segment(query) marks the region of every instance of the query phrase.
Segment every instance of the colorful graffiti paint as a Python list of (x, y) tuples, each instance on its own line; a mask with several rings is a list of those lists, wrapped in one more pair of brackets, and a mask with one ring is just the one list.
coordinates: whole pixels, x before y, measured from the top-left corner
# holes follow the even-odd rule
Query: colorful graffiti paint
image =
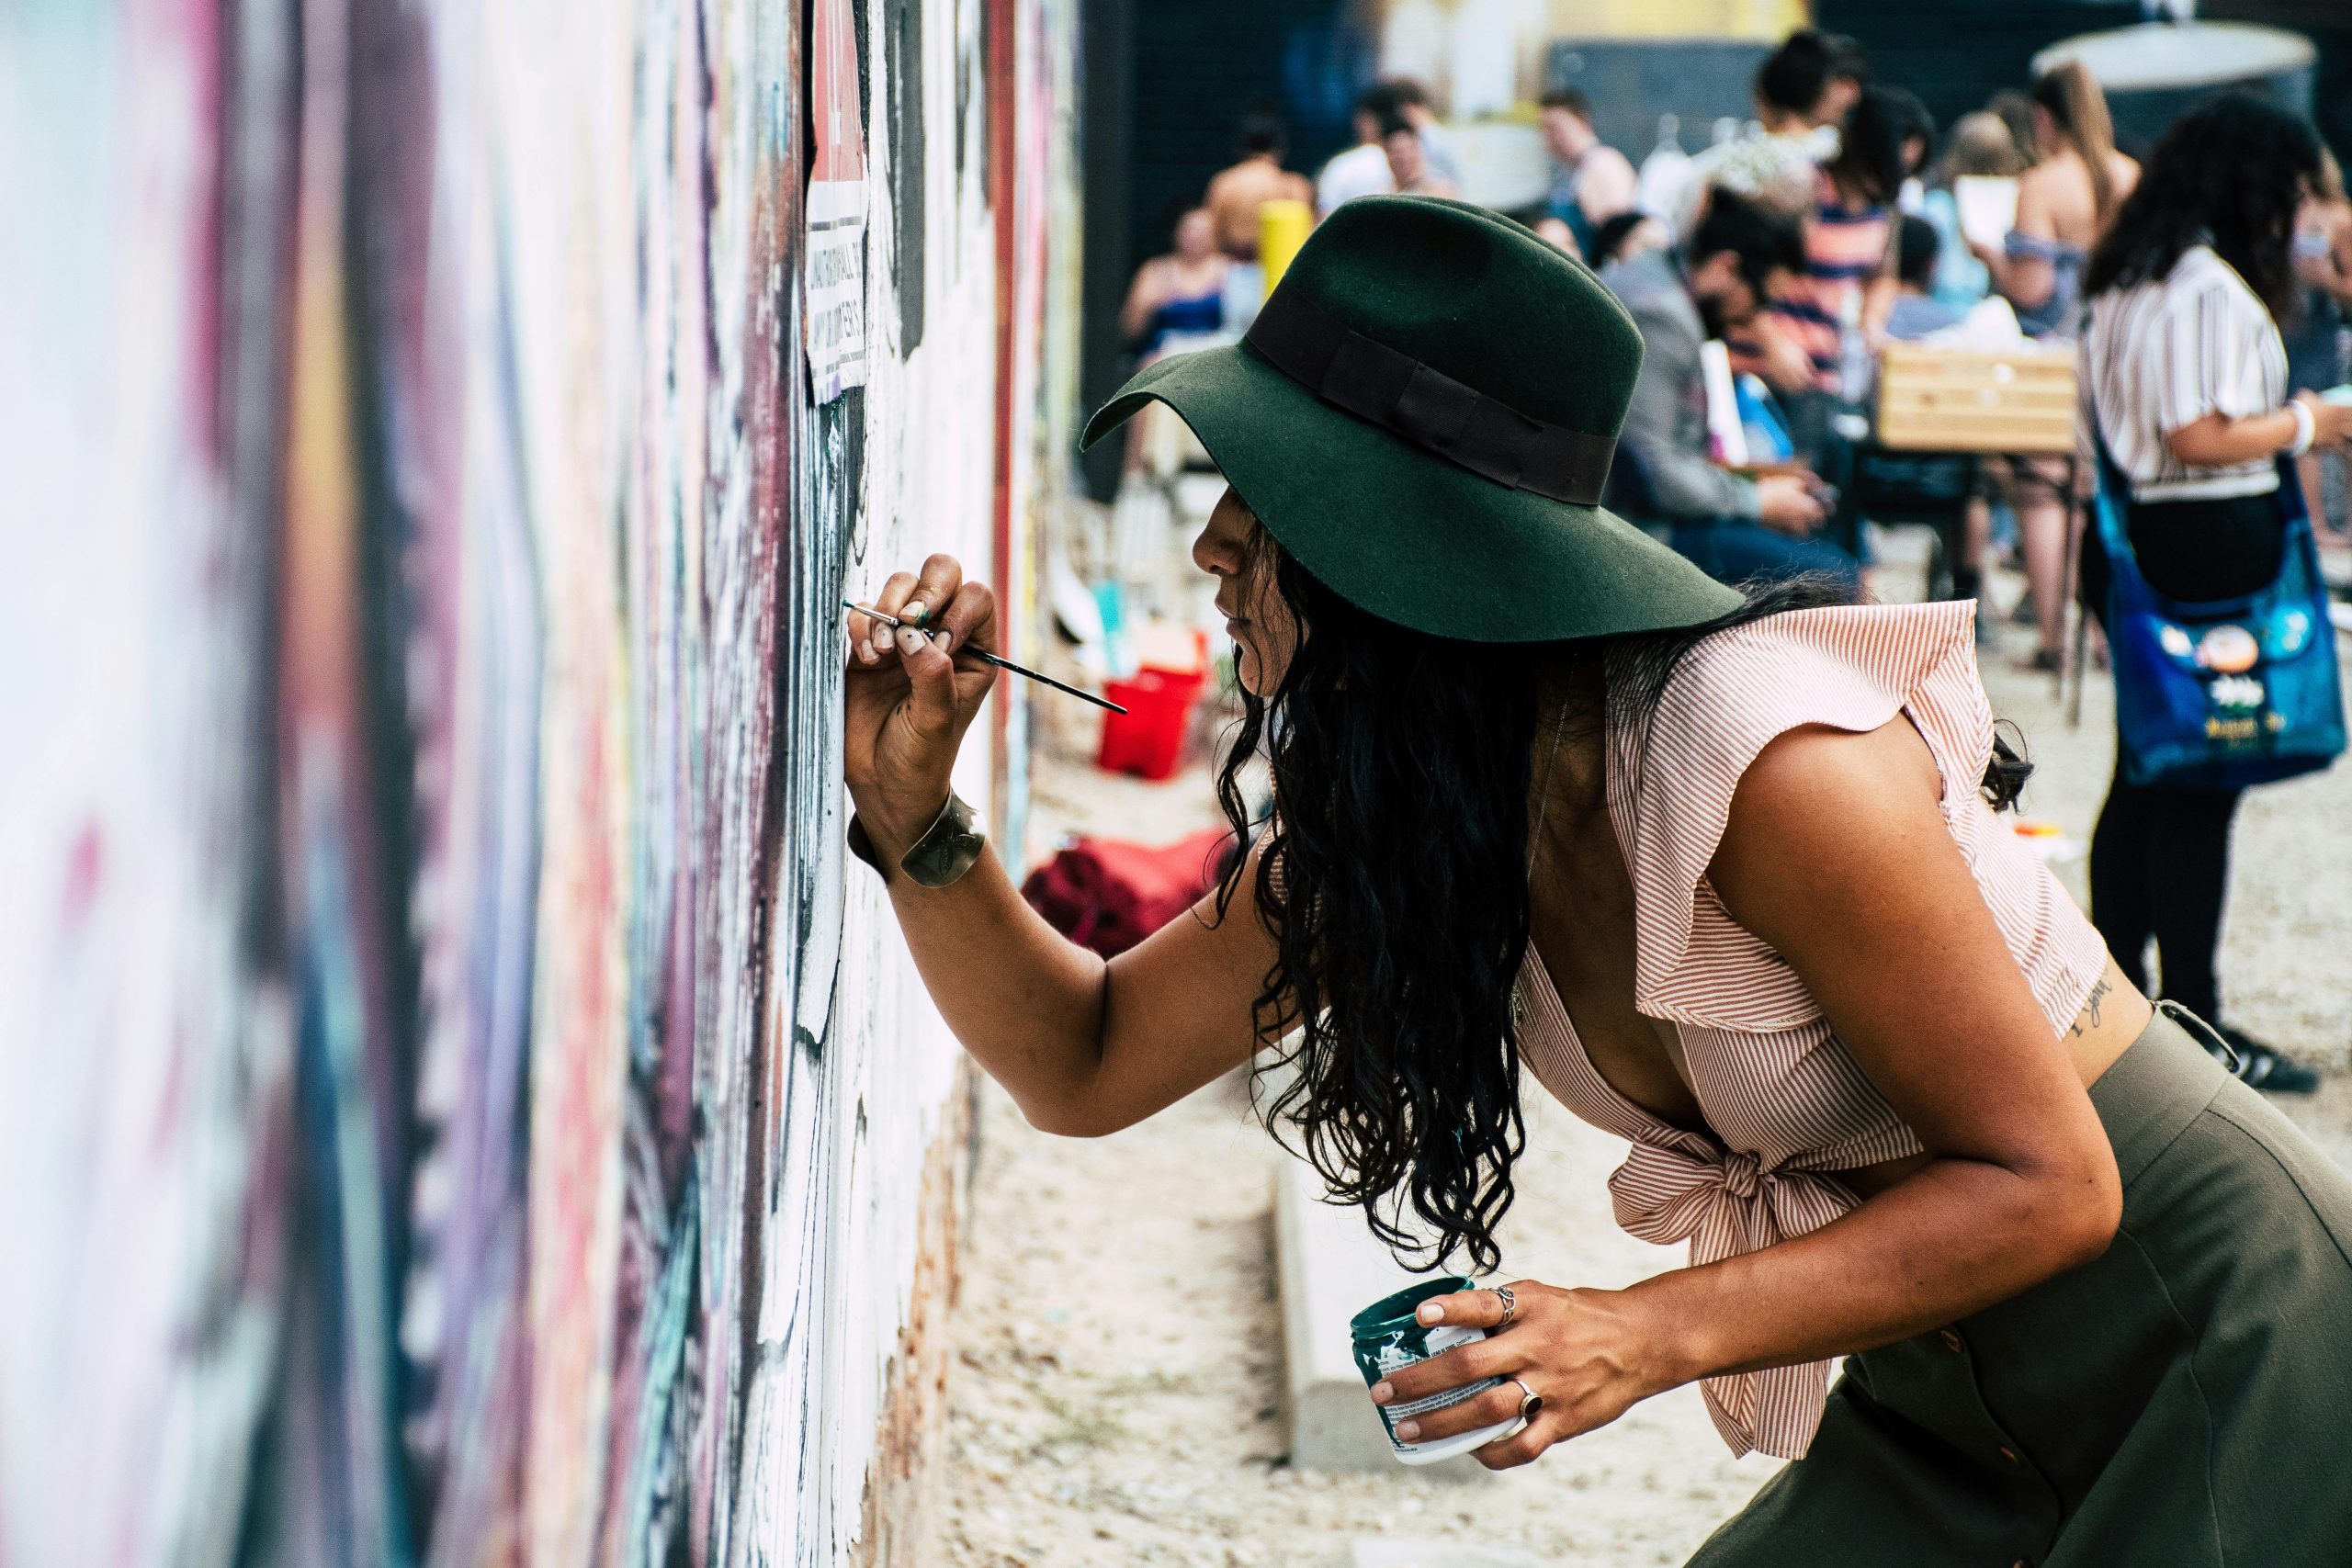
[[(807, 8), (731, 0), (30, 0), (0, 15), (0, 200), (25, 243), (0, 248), (0, 636), (16, 671), (0, 702), (18, 757), (0, 794), (0, 1564), (728, 1565), (909, 1561), (936, 1316), (950, 1289), (963, 1066), (897, 944), (876, 888), (842, 871), (837, 599), (937, 548), (1019, 584), (1054, 463), (1046, 213), (1069, 206), (1070, 0), (860, 0), (867, 222), (865, 382), (820, 405), (804, 356), (803, 198), (810, 152)], [(1018, 710), (960, 784), (1018, 835)]]

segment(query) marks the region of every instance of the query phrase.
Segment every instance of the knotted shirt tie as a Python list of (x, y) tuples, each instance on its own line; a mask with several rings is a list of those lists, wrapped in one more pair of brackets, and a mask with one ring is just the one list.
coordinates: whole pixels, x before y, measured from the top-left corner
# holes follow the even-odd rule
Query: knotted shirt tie
[[(1857, 1206), (1857, 1197), (1831, 1177), (1783, 1167), (1768, 1170), (1753, 1155), (1725, 1149), (1703, 1134), (1678, 1130), (1671, 1143), (1637, 1142), (1609, 1181), (1616, 1219), (1628, 1233), (1659, 1245), (1689, 1240), (1690, 1265), (1703, 1265), (1762, 1248), (1824, 1226)], [(1831, 1363), (1823, 1361), (1702, 1379), (1702, 1394), (1710, 1417), (1736, 1455), (1756, 1450), (1784, 1459), (1803, 1456), (1823, 1416)]]

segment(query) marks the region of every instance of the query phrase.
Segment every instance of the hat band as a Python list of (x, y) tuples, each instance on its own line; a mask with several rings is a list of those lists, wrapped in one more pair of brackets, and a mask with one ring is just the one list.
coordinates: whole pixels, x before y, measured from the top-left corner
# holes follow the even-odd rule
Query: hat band
[(1579, 506), (1599, 504), (1613, 455), (1615, 439), (1539, 421), (1328, 316), (1296, 289), (1278, 286), (1245, 334), (1244, 341), (1274, 367), (1329, 402), (1495, 482)]

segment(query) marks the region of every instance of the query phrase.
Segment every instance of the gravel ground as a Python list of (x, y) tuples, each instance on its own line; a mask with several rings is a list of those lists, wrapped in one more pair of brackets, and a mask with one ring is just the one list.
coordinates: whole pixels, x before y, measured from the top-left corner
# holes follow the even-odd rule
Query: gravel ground
[[(1271, 1260), (1271, 1189), (1277, 1153), (1248, 1116), (1237, 1077), (1212, 1086), (1148, 1122), (1099, 1142), (1063, 1143), (1035, 1133), (992, 1085), (980, 1119), (984, 1145), (950, 1375), (946, 1540), (927, 1559), (966, 1566), (1151, 1563), (1339, 1568), (1351, 1537), (1393, 1533), (1427, 1540), (1521, 1547), (1546, 1560), (1611, 1565), (1678, 1563), (1776, 1467), (1770, 1460), (1732, 1461), (1706, 1419), (1694, 1390), (1677, 1390), (1519, 1472), (1465, 1482), (1434, 1481), (1402, 1467), (1388, 1474), (1337, 1475), (1290, 1469), (1279, 1404), (1282, 1348)], [(1623, 1148), (1546, 1100), (1529, 1103), (1529, 1143), (1505, 1263), (1510, 1273), (1615, 1286), (1672, 1266), (1675, 1254), (1626, 1237), (1611, 1221), (1603, 1181)]]
[[(1773, 1471), (1777, 1461), (1730, 1458), (1689, 1388), (1650, 1402), (1519, 1472), (1465, 1483), (1433, 1481), (1415, 1472), (1342, 1477), (1291, 1469), (1278, 1405), (1282, 1348), (1271, 1257), (1271, 1189), (1278, 1151), (1252, 1123), (1238, 1078), (1214, 1085), (1147, 1123), (1098, 1142), (1062, 1141), (1034, 1132), (993, 1083), (982, 1086), (979, 1164), (949, 1384), (947, 1476), (927, 1562), (975, 1568), (1146, 1563), (1340, 1568), (1354, 1538), (1388, 1535), (1433, 1543), (1420, 1568), (1465, 1562), (1474, 1544), (1600, 1568), (1679, 1562)], [(2329, 1069), (2321, 1096), (2286, 1105), (2343, 1161), (2352, 1164), (2352, 976), (2339, 953), (2352, 910), (2352, 769), (2254, 794), (2241, 818), (2222, 976), (2234, 1022)], [(1623, 1148), (1537, 1094), (1529, 1100), (1529, 1148), (1506, 1238), (1507, 1272), (1609, 1287), (1674, 1266), (1679, 1255), (1628, 1238), (1611, 1221), (1603, 1181)], [(1983, 654), (1996, 710), (2021, 726), (2038, 768), (2026, 814), (2058, 825), (2076, 849), (2057, 869), (2082, 897), (2081, 852), (2112, 763), (2108, 690), (2093, 677), (2079, 729), (2067, 727), (2049, 681), (2008, 669), (2010, 649)], [(1103, 777), (1072, 758), (1043, 755), (1035, 773), (1040, 823), (1163, 841), (1217, 818), (1198, 770), (1161, 785)], [(1911, 556), (1898, 538), (1889, 554), (1890, 595)]]

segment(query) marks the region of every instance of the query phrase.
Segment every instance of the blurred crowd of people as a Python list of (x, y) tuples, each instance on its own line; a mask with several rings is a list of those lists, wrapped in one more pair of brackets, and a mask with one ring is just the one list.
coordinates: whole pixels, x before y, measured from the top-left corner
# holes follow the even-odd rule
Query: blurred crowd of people
[[(1609, 503), (1725, 581), (1823, 573), (1860, 596), (1867, 534), (1826, 474), (1849, 473), (1853, 448), (1867, 445), (1877, 361), (1889, 343), (2034, 345), (2075, 354), (2085, 395), (2076, 455), (1979, 453), (1947, 565), (1953, 597), (1980, 597), (1984, 553), (1998, 538), (2026, 579), (2012, 616), (2036, 629), (2026, 668), (2060, 671), (2071, 598), (2097, 622), (2105, 612), (2109, 564), (2084, 520), (2104, 468), (2143, 576), (2156, 591), (2194, 601), (2252, 592), (2279, 577), (2290, 499), (2302, 499), (2323, 541), (2348, 542), (2321, 459), (2352, 442), (2352, 389), (2344, 389), (2352, 312), (2352, 215), (2338, 166), (2307, 121), (2261, 96), (2226, 94), (2186, 113), (2142, 164), (2117, 149), (2102, 89), (2081, 62), (2064, 62), (1941, 130), (1915, 93), (1877, 81), (1853, 41), (1808, 28), (1785, 39), (1754, 74), (1754, 118), (1685, 154), (1670, 116), (1641, 164), (1600, 139), (1590, 104), (1574, 89), (1547, 93), (1538, 112), (1552, 177), (1542, 203), (1509, 215), (1593, 268), (1638, 323), (1646, 352), (1612, 468)], [(1345, 202), (1388, 191), (1454, 196), (1464, 188), (1460, 152), (1417, 82), (1377, 82), (1354, 103), (1356, 141), (1308, 178), (1286, 169), (1280, 121), (1258, 112), (1241, 125), (1238, 158), (1174, 224), (1174, 249), (1138, 272), (1122, 324), (1141, 355), (1165, 352), (1245, 330), (1263, 287), (1256, 268), (1264, 202), (1310, 203), (1318, 220)], [(2129, 976), (2145, 987), (2148, 948), (2161, 955), (2163, 994), (2221, 1023), (2214, 964), (2238, 790), (2207, 780), (2133, 782), (2120, 762), (2091, 849), (2092, 915)], [(2270, 1089), (2308, 1089), (2316, 1077), (2289, 1055), (2223, 1025), (2244, 1076)], [(1757, 439), (1727, 451), (1726, 417)]]

